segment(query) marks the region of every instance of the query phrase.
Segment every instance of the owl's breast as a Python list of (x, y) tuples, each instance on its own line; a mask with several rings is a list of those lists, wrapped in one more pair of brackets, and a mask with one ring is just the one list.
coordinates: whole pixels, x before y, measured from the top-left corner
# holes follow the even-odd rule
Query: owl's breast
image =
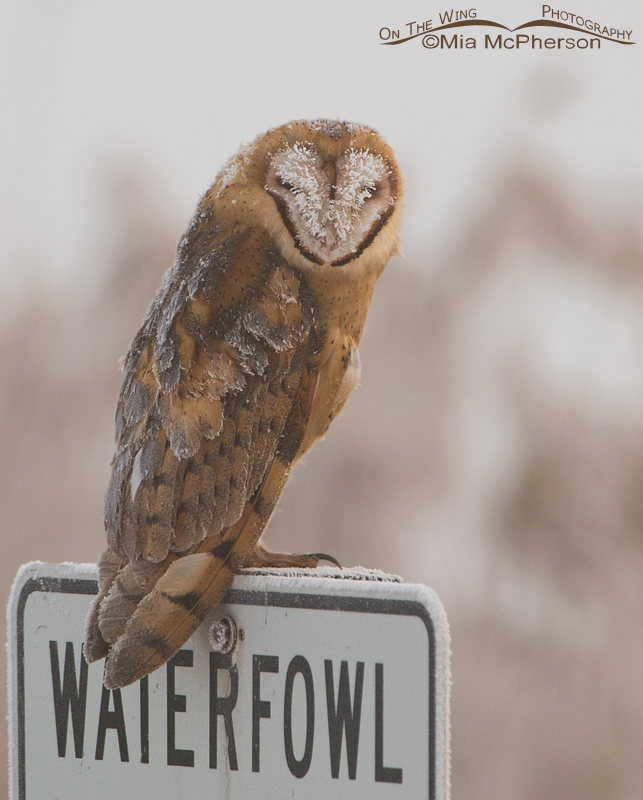
[(302, 271), (315, 301), (315, 331), (319, 347), (309, 366), (317, 372), (317, 384), (306, 433), (298, 454), (298, 458), (325, 434), (331, 422), (343, 407), (350, 393), (360, 380), (361, 367), (358, 349), (369, 304), (378, 273), (365, 261), (361, 264), (356, 263), (343, 268), (335, 268), (328, 265), (312, 270)]
[(350, 393), (359, 382), (361, 373), (361, 363), (358, 349), (351, 337), (336, 335), (332, 345), (327, 349), (328, 356), (320, 366), (314, 398), (306, 433), (298, 454), (299, 459), (319, 438), (323, 437), (335, 416), (341, 411)]
[(358, 385), (361, 375), (361, 360), (357, 346), (352, 344), (348, 343), (346, 352), (342, 357), (343, 373), (339, 379), (339, 384), (335, 398), (335, 407), (333, 417), (340, 411), (347, 399), (351, 391)]

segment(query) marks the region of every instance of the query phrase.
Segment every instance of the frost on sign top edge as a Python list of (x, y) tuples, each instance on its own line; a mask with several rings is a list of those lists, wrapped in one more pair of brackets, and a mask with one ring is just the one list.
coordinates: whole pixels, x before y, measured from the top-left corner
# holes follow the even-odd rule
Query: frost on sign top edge
[[(390, 574), (378, 569), (370, 569), (359, 566), (351, 568), (340, 569), (330, 566), (322, 568), (247, 568), (240, 570), (237, 574), (245, 576), (267, 576), (297, 578), (309, 578), (396, 583), (404, 583), (404, 579), (398, 575)], [(79, 563), (69, 562), (53, 563), (34, 561), (23, 564), (18, 570), (14, 579), (14, 590), (23, 584), (30, 577), (50, 577), (88, 579), (97, 579), (97, 568), (95, 563)]]
[(246, 568), (239, 571), (238, 575), (251, 576), (299, 577), (326, 578), (347, 580), (404, 583), (403, 577), (397, 575), (389, 574), (377, 569), (369, 569), (360, 566), (352, 568), (340, 569), (336, 567), (312, 568)]

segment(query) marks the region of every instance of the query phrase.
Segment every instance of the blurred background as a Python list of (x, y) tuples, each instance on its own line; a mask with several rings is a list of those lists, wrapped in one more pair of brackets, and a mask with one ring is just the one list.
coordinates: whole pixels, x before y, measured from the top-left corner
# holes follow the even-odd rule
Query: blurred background
[[(148, 0), (5, 0), (0, 9), (0, 95), (3, 103), (0, 281), (0, 584), (4, 597), (21, 562), (94, 561), (103, 547), (102, 505), (113, 449), (113, 413), (121, 379), (117, 363), (137, 330), (197, 201), (226, 159), (261, 132), (295, 118), (337, 117), (371, 124), (393, 145), (405, 180), (404, 256), (392, 259), (376, 290), (362, 344), (363, 379), (344, 412), (292, 477), (265, 537), (269, 548), (331, 552), (344, 564), (380, 568), (435, 587), (447, 608), (453, 639), (453, 797), (459, 800), (640, 800), (643, 792), (643, 253), (642, 42), (628, 47), (604, 41), (594, 51), (485, 51), (480, 28), (477, 51), (424, 50), (419, 39), (394, 47), (379, 46), (379, 29), (437, 17), (441, 7), (402, 0), (328, 0), (316, 8), (285, 0), (237, 5), (209, 0), (153, 3)], [(638, 37), (643, 24), (641, 4), (585, 1), (585, 16)], [(488, 0), (477, 15), (513, 27), (541, 16), (540, 4)]]

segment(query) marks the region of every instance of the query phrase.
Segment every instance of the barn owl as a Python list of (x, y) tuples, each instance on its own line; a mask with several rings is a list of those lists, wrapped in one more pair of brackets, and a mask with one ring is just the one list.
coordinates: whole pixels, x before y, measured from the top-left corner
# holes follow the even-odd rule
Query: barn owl
[(108, 689), (128, 685), (165, 663), (186, 641), (228, 589), (235, 571), (245, 566), (314, 567), (323, 555), (272, 554), (259, 541), (294, 464), (326, 431), (360, 377), (360, 361), (357, 349), (375, 282), (396, 249), (402, 183), (392, 151), (373, 129), (345, 121), (296, 121), (271, 130), (243, 148), (226, 164), (202, 199), (178, 247), (177, 254), (124, 361), (125, 376), (116, 411), (117, 446), (104, 510), (108, 546), (98, 564), (99, 590), (88, 615), (84, 651), (88, 663), (106, 657), (104, 680)]

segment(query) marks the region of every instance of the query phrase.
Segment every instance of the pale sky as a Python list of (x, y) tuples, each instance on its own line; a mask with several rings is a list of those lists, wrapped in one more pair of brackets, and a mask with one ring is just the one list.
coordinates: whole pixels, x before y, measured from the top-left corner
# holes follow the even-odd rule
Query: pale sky
[[(87, 0), (5, 0), (0, 11), (0, 95), (3, 99), (2, 195), (3, 255), (0, 265), (0, 290), (8, 301), (33, 278), (47, 291), (90, 288), (101, 257), (94, 251), (103, 225), (105, 182), (112, 169), (132, 166), (151, 183), (159, 204), (177, 224), (177, 239), (199, 197), (237, 146), (273, 126), (301, 117), (341, 117), (374, 126), (389, 141), (398, 156), (406, 186), (402, 247), (413, 264), (429, 271), (441, 253), (447, 251), (490, 196), (498, 173), (525, 158), (563, 185), (571, 198), (612, 218), (623, 208), (642, 210), (643, 156), (639, 141), (643, 118), (643, 13), (640, 3), (585, 0), (582, 13), (609, 27), (633, 31), (631, 47), (603, 41), (600, 50), (484, 50), (484, 35), (499, 28), (459, 29), (477, 40), (477, 50), (428, 50), (420, 38), (394, 47), (381, 46), (378, 32), (383, 26), (408, 32), (407, 22), (429, 19), (439, 25), (439, 13), (450, 8), (408, 0), (374, 0), (366, 5), (356, 0), (328, 0), (317, 6), (285, 0), (238, 4), (208, 0), (114, 0), (98, 3)], [(489, 0), (476, 8), (478, 18), (491, 19), (511, 28), (543, 16), (541, 3)], [(554, 29), (532, 29), (537, 35), (566, 35)]]

